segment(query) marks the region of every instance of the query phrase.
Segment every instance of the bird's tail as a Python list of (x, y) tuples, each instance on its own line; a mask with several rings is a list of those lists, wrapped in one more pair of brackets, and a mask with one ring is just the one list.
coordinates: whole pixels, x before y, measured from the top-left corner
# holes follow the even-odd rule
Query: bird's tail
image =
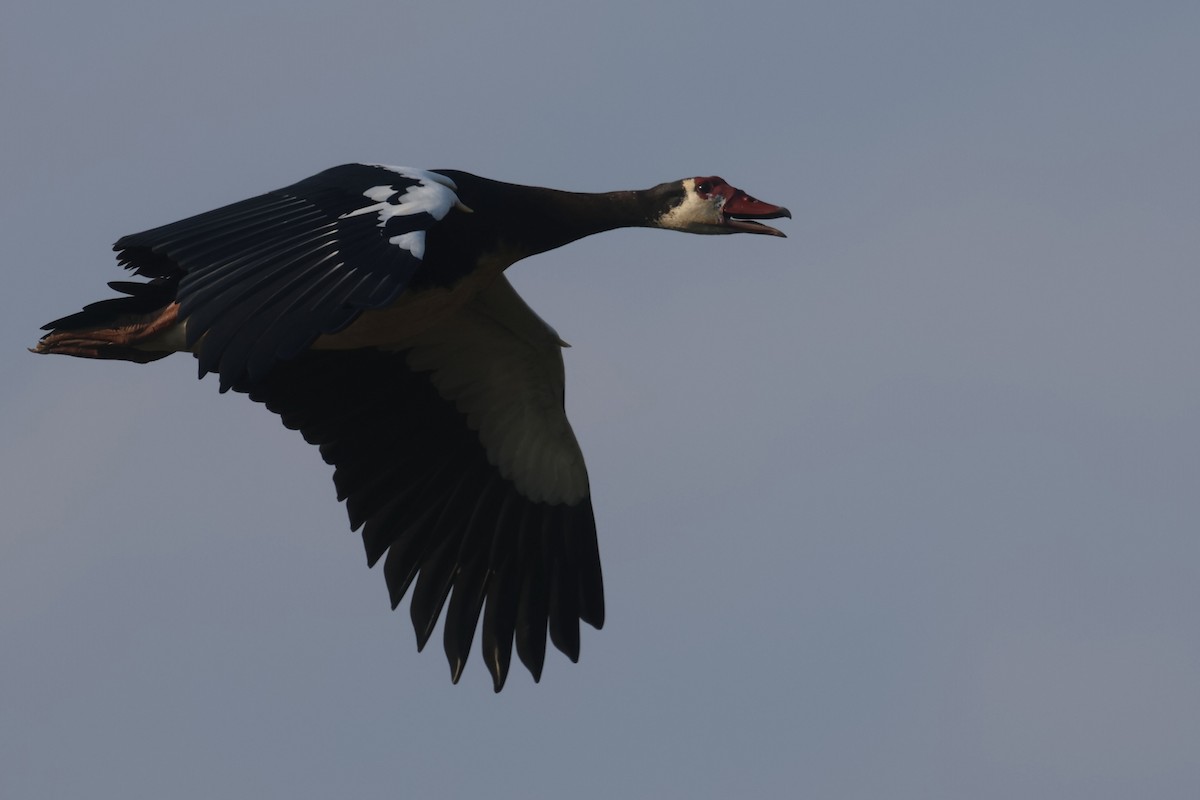
[(110, 287), (127, 295), (90, 304), (81, 311), (49, 323), (42, 328), (49, 331), (30, 351), (41, 354), (52, 353), (99, 359), (115, 359), (144, 363), (159, 359), (183, 348), (182, 333), (178, 320), (178, 304), (173, 301), (174, 287), (166, 282), (137, 283), (120, 281), (109, 283)]

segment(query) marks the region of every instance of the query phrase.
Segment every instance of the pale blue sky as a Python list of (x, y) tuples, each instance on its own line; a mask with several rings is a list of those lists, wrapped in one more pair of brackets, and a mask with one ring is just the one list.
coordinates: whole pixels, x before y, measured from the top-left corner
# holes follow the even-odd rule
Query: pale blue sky
[[(0, 12), (0, 216), (5, 242), (0, 504), (0, 792), (6, 798), (423, 797), (1049, 799), (1200, 796), (1200, 313), (1199, 7), (1194, 3), (592, 3), (12, 2)], [(262, 192), (350, 159), (465, 169), (493, 178), (579, 190), (634, 188), (710, 173), (793, 211), (786, 239), (613, 232), (515, 266), (509, 274), (528, 302), (569, 341), (567, 406), (591, 469), (609, 604), (606, 630), (585, 630), (579, 665), (552, 653), (540, 686), (517, 670), (497, 697), (477, 656), (456, 688), (437, 646), (417, 655), (406, 611), (391, 613), (381, 573), (369, 570), (317, 452), (244, 397), (221, 396), (184, 356), (145, 366), (35, 357), (24, 352), (42, 323), (107, 295), (117, 237)]]

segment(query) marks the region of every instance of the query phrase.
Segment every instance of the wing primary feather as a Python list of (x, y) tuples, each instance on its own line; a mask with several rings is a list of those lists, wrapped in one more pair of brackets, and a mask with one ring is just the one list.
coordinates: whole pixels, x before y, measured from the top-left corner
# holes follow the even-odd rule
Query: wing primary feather
[(230, 242), (246, 231), (270, 231), (276, 220), (280, 224), (288, 224), (307, 215), (319, 216), (320, 212), (301, 199), (268, 193), (162, 226), (122, 237), (113, 247), (122, 254), (140, 248), (174, 256), (174, 251), (191, 243), (201, 243), (213, 248), (220, 247), (222, 242)]
[[(402, 470), (398, 467), (389, 473), (390, 482), (372, 484), (367, 492), (351, 495), (347, 500), (347, 509), (354, 502), (355, 510), (351, 515), (352, 530), (357, 529), (356, 518), (366, 521), (389, 503), (399, 500), (419, 508), (425, 505), (442, 507), (458, 494), (462, 481), (455, 476), (462, 468), (462, 460), (454, 454), (445, 454), (441, 462), (422, 476), (418, 471), (422, 468), (415, 463)], [(363, 537), (369, 565), (374, 563), (391, 543), (392, 539), (384, 530), (367, 531), (364, 527)]]
[(487, 559), (476, 559), (460, 567), (456, 577), (454, 589), (450, 599), (443, 630), (444, 650), (450, 666), (452, 683), (458, 683), (466, 663), (486, 594)]
[(579, 576), (577, 563), (574, 559), (568, 531), (563, 532), (564, 507), (555, 507), (553, 515), (558, 534), (551, 537), (551, 551), (552, 555), (550, 581), (549, 627), (551, 642), (574, 662), (578, 662), (580, 645), (579, 624)]
[(523, 523), (518, 559), (524, 568), (519, 592), (515, 641), (519, 658), (533, 676), (535, 682), (540, 681), (546, 651), (550, 588), (549, 581), (550, 539), (552, 519), (544, 504), (531, 505), (532, 518)]
[(462, 539), (457, 557), (457, 574), (454, 579), (454, 586), (444, 625), (444, 650), (451, 667), (452, 679), (457, 682), (470, 650), (486, 594), (486, 583), (491, 542), (496, 533), (497, 513), (503, 502), (502, 487), (498, 478), (492, 478), (486, 484), (476, 503)]
[[(440, 486), (431, 475), (422, 476), (414, 471), (402, 471), (398, 469), (391, 473), (391, 480), (387, 483), (373, 486), (371, 494), (356, 502), (357, 511), (351, 517), (353, 529), (357, 528), (355, 517), (370, 508), (369, 518), (382, 512), (374, 509), (375, 505), (380, 509), (399, 503), (407, 512), (394, 512), (396, 522), (403, 525), (409, 524), (409, 517), (414, 518), (426, 516), (421, 511), (426, 507), (436, 507), (439, 511), (449, 499), (453, 485), (448, 490), (444, 481)], [(374, 527), (368, 531), (364, 526), (363, 539), (369, 565), (373, 564), (392, 543), (397, 534), (384, 528)], [(430, 522), (438, 521), (435, 516)]]
[(521, 536), (528, 516), (529, 502), (509, 495), (497, 518), (496, 532), (489, 558), (489, 574), (481, 642), (482, 655), (492, 677), (495, 692), (501, 691), (506, 680), (512, 652), (520, 585), (518, 561)]
[(575, 544), (575, 562), (578, 566), (579, 584), (579, 618), (598, 630), (602, 628), (605, 620), (605, 607), (602, 570), (592, 504), (590, 497), (576, 506), (569, 507), (567, 514), (571, 521), (568, 530)]
[(420, 649), (427, 642), (436, 625), (437, 619), (459, 571), (463, 542), (471, 528), (476, 510), (484, 503), (490, 481), (483, 480), (474, 494), (474, 500), (455, 508), (453, 504), (447, 504), (430, 535), (431, 542), (436, 542), (430, 555), (421, 559), (420, 573), (413, 591), (410, 611)]
[(419, 574), (412, 592), (410, 615), (417, 641), (418, 651), (423, 650), (435, 627), (443, 606), (452, 586), (456, 565), (454, 555), (458, 545), (450, 536), (436, 545), (431, 555), (422, 561)]
[[(235, 257), (221, 262), (209, 269), (193, 271), (180, 284), (181, 312), (186, 315), (194, 309), (216, 300), (223, 294), (236, 288), (248, 293), (296, 269), (298, 263), (311, 262), (311, 258), (323, 250), (327, 253), (336, 253), (336, 242), (332, 237), (332, 231), (322, 229), (299, 238), (277, 238), (266, 242), (264, 246), (242, 251)], [(286, 287), (305, 277), (307, 267), (297, 275), (291, 275), (282, 285)]]
[(310, 214), (289, 217), (282, 216), (266, 225), (257, 225), (235, 233), (222, 229), (211, 231), (174, 243), (156, 246), (154, 251), (168, 254), (185, 268), (186, 275), (181, 284), (184, 289), (211, 276), (221, 275), (240, 266), (280, 251), (299, 241), (316, 236), (329, 236), (335, 233), (333, 225), (318, 215)]
[(385, 572), (393, 609), (398, 606), (425, 560), (433, 542), (434, 530), (440, 522), (449, 526), (465, 524), (470, 507), (465, 498), (473, 495), (477, 489), (475, 476), (467, 472), (461, 477), (457, 487), (448, 497), (443, 507), (428, 521), (424, 520), (404, 527), (394, 534), (385, 563)]

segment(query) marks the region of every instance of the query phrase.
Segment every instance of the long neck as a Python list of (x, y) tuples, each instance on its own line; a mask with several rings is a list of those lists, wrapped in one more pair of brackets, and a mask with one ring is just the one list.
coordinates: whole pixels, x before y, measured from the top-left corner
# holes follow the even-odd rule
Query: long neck
[(578, 193), (499, 182), (456, 171), (436, 170), (453, 178), (458, 187), (459, 198), (476, 213), (460, 219), (462, 228), (470, 227), (490, 246), (515, 250), (524, 256), (544, 252), (593, 234), (619, 228), (652, 226), (658, 214), (646, 191), (623, 191), (600, 193)]
[(548, 250), (590, 235), (620, 228), (650, 226), (655, 216), (642, 201), (642, 194), (637, 191), (620, 191), (600, 193), (579, 193), (524, 187), (524, 191), (519, 193), (524, 204), (525, 224), (517, 223), (519, 229), (528, 229), (530, 245), (537, 239), (537, 252)]

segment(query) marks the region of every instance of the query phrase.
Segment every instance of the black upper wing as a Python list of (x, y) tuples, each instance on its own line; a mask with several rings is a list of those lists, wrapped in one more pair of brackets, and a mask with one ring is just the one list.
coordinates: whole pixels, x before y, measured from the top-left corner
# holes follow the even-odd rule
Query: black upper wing
[(320, 335), (337, 332), (351, 323), (363, 310), (382, 308), (392, 303), (423, 265), (425, 232), (459, 203), (453, 182), (443, 175), (404, 168), (349, 164), (327, 170), (290, 186), (158, 228), (123, 237), (115, 245), (120, 262), (142, 275), (178, 280), (179, 317), (187, 319), (187, 347), (196, 347), (201, 373), (219, 372), (223, 391), (242, 376), (263, 377), (278, 360), (296, 357)]

